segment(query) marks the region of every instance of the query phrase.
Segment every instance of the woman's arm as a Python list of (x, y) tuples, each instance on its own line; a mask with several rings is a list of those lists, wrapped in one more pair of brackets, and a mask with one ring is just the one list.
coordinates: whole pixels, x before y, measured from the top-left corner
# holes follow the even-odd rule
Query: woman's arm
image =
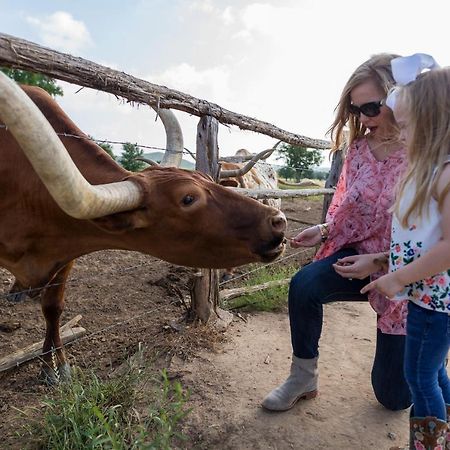
[(346, 278), (364, 279), (373, 273), (383, 270), (387, 270), (388, 255), (387, 252), (380, 252), (382, 253), (370, 254), (354, 255), (339, 259), (333, 266), (336, 272), (343, 277)]

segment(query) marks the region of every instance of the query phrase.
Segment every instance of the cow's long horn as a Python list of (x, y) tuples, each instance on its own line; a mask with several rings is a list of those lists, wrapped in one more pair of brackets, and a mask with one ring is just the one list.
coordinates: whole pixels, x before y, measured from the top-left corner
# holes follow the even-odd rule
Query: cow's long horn
[(253, 156), (251, 160), (243, 167), (239, 169), (221, 171), (219, 176), (221, 180), (222, 179), (234, 177), (241, 176), (248, 172), (260, 159), (265, 159), (272, 154), (275, 148), (271, 148), (273, 149), (268, 149), (261, 152)]
[(89, 184), (81, 174), (68, 154), (64, 146), (47, 120), (38, 108), (17, 84), (0, 72), (0, 116), (23, 150), (38, 175), (62, 210), (71, 216), (80, 219), (91, 219), (135, 208), (140, 204), (142, 194), (138, 186), (131, 181), (126, 181), (94, 186)]
[(171, 110), (165, 109), (158, 109), (154, 108), (160, 117), (166, 130), (166, 150), (161, 161), (160, 166), (166, 166), (179, 167), (182, 160), (182, 154), (184, 149), (183, 136), (180, 125), (175, 115)]
[(138, 157), (134, 159), (137, 161), (141, 161), (144, 162), (149, 165), (152, 166), (154, 166), (157, 167), (161, 165), (156, 162), (147, 158), (142, 157)]

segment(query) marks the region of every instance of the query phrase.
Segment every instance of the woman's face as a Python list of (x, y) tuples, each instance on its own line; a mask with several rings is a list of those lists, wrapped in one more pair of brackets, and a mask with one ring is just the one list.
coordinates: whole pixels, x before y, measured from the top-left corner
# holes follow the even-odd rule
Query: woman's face
[[(381, 138), (383, 137), (392, 135), (392, 128), (393, 124), (392, 113), (390, 109), (384, 105), (380, 105), (379, 112), (376, 116), (370, 117), (361, 112), (359, 114), (359, 120), (371, 133), (374, 137), (376, 136)], [(354, 105), (359, 107), (368, 103), (374, 102), (385, 101), (385, 95), (373, 81), (366, 81), (353, 89), (350, 94), (351, 103)]]

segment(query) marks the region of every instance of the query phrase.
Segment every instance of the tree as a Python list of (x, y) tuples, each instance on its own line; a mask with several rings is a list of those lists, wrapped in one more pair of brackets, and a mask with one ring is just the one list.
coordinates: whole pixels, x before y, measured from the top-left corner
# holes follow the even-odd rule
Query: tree
[(0, 68), (0, 70), (4, 73), (10, 78), (14, 80), (19, 83), (29, 85), (41, 87), (54, 97), (59, 96), (63, 96), (63, 92), (62, 88), (57, 85), (55, 80), (47, 76), (40, 74), (18, 69), (6, 68)]
[[(282, 144), (278, 149), (279, 155), (276, 159), (283, 159), (287, 167), (279, 170), (280, 176), (288, 175), (298, 181), (304, 178), (311, 178), (313, 173), (312, 167), (317, 166), (323, 161), (323, 155), (321, 150), (313, 149), (286, 144)], [(282, 170), (284, 169), (292, 169), (290, 170)]]
[(116, 156), (113, 152), (113, 148), (111, 144), (105, 142), (103, 143), (97, 143), (105, 152), (109, 154), (113, 160), (116, 160)]
[(136, 161), (136, 158), (143, 156), (143, 150), (138, 147), (137, 144), (126, 143), (122, 145), (123, 152), (119, 159), (119, 163), (126, 169), (135, 172), (142, 170), (145, 166), (145, 163), (141, 161)]

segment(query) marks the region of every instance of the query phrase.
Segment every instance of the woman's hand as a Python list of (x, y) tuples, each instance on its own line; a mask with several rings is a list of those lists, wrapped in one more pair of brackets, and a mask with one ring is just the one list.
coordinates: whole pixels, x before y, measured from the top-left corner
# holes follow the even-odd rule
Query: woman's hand
[(361, 255), (354, 255), (338, 259), (336, 263), (333, 266), (336, 272), (344, 278), (353, 279), (351, 278), (359, 279), (363, 279), (380, 270), (380, 266), (374, 261), (378, 254), (363, 254)]
[(320, 243), (322, 237), (318, 226), (314, 226), (306, 229), (301, 232), (295, 237), (291, 239), (290, 243), (291, 247), (295, 248), (302, 247), (312, 247)]
[(363, 294), (370, 290), (375, 289), (388, 298), (392, 298), (406, 287), (398, 280), (395, 272), (384, 275), (373, 281), (362, 288), (360, 292)]

